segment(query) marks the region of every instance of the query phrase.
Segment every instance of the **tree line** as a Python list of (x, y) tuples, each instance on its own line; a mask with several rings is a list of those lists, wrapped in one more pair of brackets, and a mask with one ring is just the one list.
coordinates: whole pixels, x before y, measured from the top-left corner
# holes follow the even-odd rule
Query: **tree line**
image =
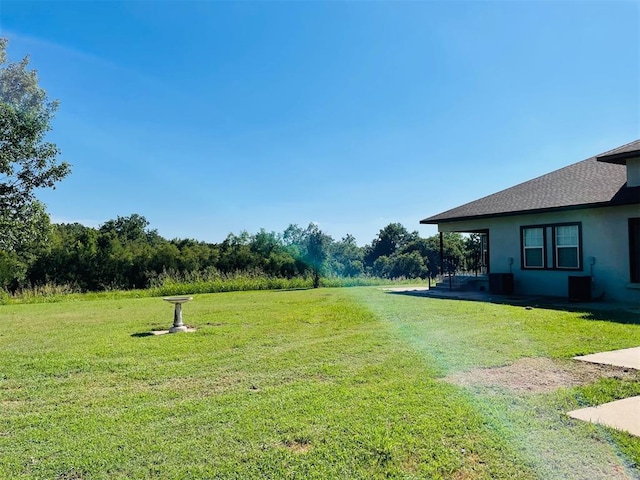
[[(428, 279), (439, 275), (441, 265), (439, 235), (423, 238), (398, 223), (392, 223), (383, 228), (369, 244), (360, 247), (351, 234), (336, 241), (312, 222), (305, 228), (293, 224), (280, 233), (263, 230), (252, 234), (245, 231), (238, 234), (230, 234), (220, 243), (210, 243), (189, 239), (165, 239), (149, 226), (149, 222), (141, 215), (134, 214), (107, 221), (98, 228), (88, 227), (77, 223), (47, 225), (46, 242), (39, 242), (12, 250), (0, 249), (0, 288), (10, 291), (49, 284), (69, 286), (78, 291), (148, 288), (159, 275), (172, 275), (177, 278), (246, 272), (276, 277), (291, 278), (300, 276), (313, 278), (314, 286), (318, 286), (321, 277), (346, 277), (373, 276), (391, 279), (398, 278)], [(444, 234), (446, 269), (473, 268), (476, 246), (474, 237), (463, 237), (459, 234)]]

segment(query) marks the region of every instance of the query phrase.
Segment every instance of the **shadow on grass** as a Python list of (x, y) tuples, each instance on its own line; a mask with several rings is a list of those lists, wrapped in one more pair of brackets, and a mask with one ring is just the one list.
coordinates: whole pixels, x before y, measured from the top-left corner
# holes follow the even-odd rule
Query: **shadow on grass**
[(456, 292), (438, 293), (425, 290), (408, 290), (404, 291), (387, 291), (388, 294), (401, 295), (437, 299), (479, 302), (523, 307), (583, 313), (581, 317), (586, 320), (614, 322), (624, 324), (640, 325), (640, 316), (637, 311), (633, 311), (628, 305), (612, 303), (577, 303), (561, 297), (514, 295), (494, 295), (484, 292), (468, 292), (460, 291)]
[(142, 332), (138, 333), (135, 333), (131, 334), (131, 337), (139, 338), (153, 336), (153, 333), (149, 332)]
[(640, 325), (640, 314), (626, 311), (609, 311), (594, 310), (583, 313), (582, 318), (586, 320), (605, 321), (614, 322), (623, 324)]

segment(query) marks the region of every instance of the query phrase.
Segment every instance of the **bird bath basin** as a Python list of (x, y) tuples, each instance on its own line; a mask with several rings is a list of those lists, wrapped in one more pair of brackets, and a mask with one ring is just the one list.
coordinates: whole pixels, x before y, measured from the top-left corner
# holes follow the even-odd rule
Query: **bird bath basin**
[(174, 304), (174, 319), (173, 326), (169, 329), (169, 333), (186, 332), (190, 330), (184, 325), (182, 317), (182, 304), (187, 302), (193, 300), (193, 297), (187, 296), (175, 296), (173, 297), (164, 297), (163, 300), (168, 302)]

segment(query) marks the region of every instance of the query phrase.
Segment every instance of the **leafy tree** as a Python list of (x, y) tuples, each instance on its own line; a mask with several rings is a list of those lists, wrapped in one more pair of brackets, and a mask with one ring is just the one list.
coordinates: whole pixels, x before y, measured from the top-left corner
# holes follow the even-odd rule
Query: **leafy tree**
[(383, 255), (376, 259), (373, 265), (371, 270), (374, 276), (384, 278), (390, 278), (391, 274), (391, 262), (389, 256)]
[(481, 251), (481, 242), (480, 235), (476, 233), (472, 233), (464, 239), (464, 250), (466, 270), (474, 272), (477, 274), (480, 269)]
[(355, 239), (356, 238), (349, 234), (338, 242), (331, 243), (330, 254), (330, 258), (331, 268), (334, 274), (341, 277), (352, 277), (360, 275), (364, 273), (364, 249), (358, 246)]
[(220, 246), (220, 257), (218, 263), (218, 268), (224, 272), (231, 272), (247, 270), (257, 265), (257, 255), (251, 251), (251, 236), (247, 231), (243, 231), (238, 235), (230, 233)]
[(296, 224), (290, 224), (285, 230), (282, 235), (282, 241), (286, 251), (294, 260), (294, 265), (289, 264), (285, 267), (289, 273), (285, 276), (291, 277), (290, 272), (295, 271), (295, 275), (303, 275), (309, 269), (303, 257), (304, 255), (304, 245), (306, 241), (305, 230), (300, 227)]
[(15, 291), (19, 286), (20, 280), (24, 278), (26, 274), (27, 266), (15, 252), (9, 252), (0, 250), (0, 290), (6, 290)]
[(280, 240), (274, 232), (268, 232), (262, 228), (260, 231), (251, 237), (250, 246), (251, 251), (266, 259), (274, 252), (280, 250), (281, 244)]
[(284, 245), (288, 247), (295, 247), (300, 245), (304, 242), (305, 234), (305, 230), (300, 227), (296, 224), (290, 224), (284, 232), (282, 236)]
[(148, 232), (147, 229), (149, 223), (145, 217), (137, 214), (133, 214), (127, 217), (122, 217), (118, 216), (115, 220), (109, 220), (100, 227), (100, 233), (112, 233), (123, 242), (131, 242), (146, 239), (149, 234), (154, 235), (155, 231)]
[(380, 257), (374, 262), (373, 271), (376, 276), (392, 279), (403, 278), (426, 278), (428, 273), (423, 257), (416, 251), (408, 253), (395, 253), (389, 257), (385, 256)]
[(423, 278), (432, 277), (431, 273), (433, 269), (432, 261), (435, 253), (431, 250), (430, 243), (424, 238), (415, 237), (403, 246), (399, 253), (403, 258), (399, 260), (403, 271), (403, 276), (409, 278)]
[(250, 250), (254, 254), (255, 262), (255, 267), (272, 276), (278, 276), (291, 277), (297, 274), (296, 262), (294, 258), (284, 245), (282, 237), (274, 232), (268, 232), (261, 228), (258, 233), (252, 236), (250, 242)]
[(320, 284), (320, 278), (327, 271), (330, 249), (334, 239), (322, 232), (316, 224), (311, 223), (304, 230), (295, 224), (289, 225), (282, 236), (284, 245), (289, 253), (297, 261), (299, 273), (310, 272), (312, 276), (314, 288), (318, 288)]
[(408, 253), (402, 253), (392, 256), (393, 266), (391, 274), (391, 278), (398, 278), (402, 277), (407, 278), (420, 278), (425, 279), (428, 275), (428, 270), (426, 266), (424, 257), (416, 250)]
[(44, 139), (51, 126), (51, 122), (58, 107), (58, 102), (49, 99), (45, 90), (39, 86), (37, 72), (28, 69), (29, 60), (28, 56), (18, 63), (8, 63), (6, 53), (7, 39), (0, 39), (0, 232), (0, 249), (8, 251), (19, 251), (27, 241), (33, 241), (35, 232), (41, 241), (47, 235), (42, 229), (43, 225), (48, 225), (44, 208), (35, 198), (35, 190), (53, 186), (70, 173), (69, 164), (58, 160), (60, 151), (56, 145)]
[(404, 226), (399, 223), (392, 223), (381, 229), (376, 238), (366, 249), (364, 259), (367, 266), (372, 267), (377, 259), (382, 256), (390, 257), (409, 242), (419, 238), (418, 232), (409, 232)]
[(428, 267), (430, 272), (430, 276), (433, 277), (435, 272), (439, 272), (441, 261), (444, 265), (444, 273), (454, 273), (465, 265), (466, 248), (464, 238), (460, 233), (450, 232), (445, 232), (443, 235), (443, 252), (444, 256), (441, 260), (440, 251), (440, 239), (439, 235), (434, 235), (425, 239), (429, 249), (429, 260)]
[(137, 214), (133, 214), (127, 217), (118, 217), (114, 220), (107, 221), (100, 227), (98, 240), (99, 252), (100, 277), (101, 285), (105, 288), (143, 288), (149, 285), (149, 272), (161, 269), (175, 270), (177, 266), (178, 249), (159, 237), (156, 232), (147, 230), (149, 223), (146, 218)]
[(214, 268), (217, 263), (219, 251), (218, 246), (190, 239), (183, 239), (181, 240), (172, 240), (172, 242), (179, 250), (179, 264), (178, 268), (181, 273), (189, 273), (202, 272), (208, 269)]
[(5, 259), (11, 259), (11, 269), (5, 269), (5, 275), (12, 271), (12, 278), (10, 282), (0, 282), (0, 288), (7, 288), (12, 291), (25, 285), (29, 268), (41, 255), (46, 254), (48, 247), (47, 241), (51, 231), (51, 225), (43, 204), (37, 201), (24, 205), (20, 208), (20, 214), (23, 221), (12, 222), (3, 222), (0, 214), (0, 252), (6, 253)]
[(304, 250), (303, 259), (309, 267), (311, 271), (313, 279), (313, 287), (318, 288), (320, 284), (320, 279), (322, 274), (326, 268), (326, 262), (328, 258), (330, 244), (334, 241), (331, 237), (322, 232), (316, 224), (312, 223), (305, 229), (303, 246)]
[(49, 283), (60, 285), (72, 285), (83, 290), (94, 290), (100, 287), (99, 277), (103, 266), (98, 261), (98, 230), (75, 223), (73, 224), (59, 224), (52, 227), (47, 250), (40, 255), (30, 266), (28, 276), (29, 282), (34, 285)]
[(451, 232), (446, 232), (443, 236), (445, 268), (446, 272), (454, 273), (465, 267), (465, 247), (464, 238), (461, 233)]
[(138, 255), (138, 261), (134, 262), (141, 267), (147, 267), (140, 269), (141, 280), (146, 282), (149, 272), (161, 273), (167, 271), (179, 271), (180, 261), (180, 249), (174, 244), (166, 241), (159, 244), (154, 248), (149, 249), (149, 260), (147, 264), (141, 261), (144, 257), (143, 255)]

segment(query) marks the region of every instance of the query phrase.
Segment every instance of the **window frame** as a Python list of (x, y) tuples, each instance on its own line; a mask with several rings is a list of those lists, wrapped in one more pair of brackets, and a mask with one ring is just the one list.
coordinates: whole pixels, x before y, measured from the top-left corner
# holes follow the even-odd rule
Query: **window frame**
[[(520, 226), (520, 240), (521, 270), (549, 270), (572, 271), (582, 271), (584, 268), (583, 257), (582, 234), (582, 222), (564, 222), (556, 223), (524, 225)], [(528, 229), (542, 229), (543, 233), (543, 267), (525, 265), (525, 257), (524, 232)], [(557, 233), (558, 227), (567, 227), (569, 226), (577, 226), (577, 233), (578, 237), (576, 246), (557, 246)], [(564, 267), (558, 265), (558, 248), (577, 248), (577, 261), (578, 265), (575, 267)], [(549, 248), (552, 252), (551, 259), (549, 259)], [(539, 247), (529, 247), (533, 249)]]
[[(582, 270), (582, 237), (581, 224), (577, 222), (567, 223), (551, 225), (553, 237), (552, 236), (553, 246), (553, 268), (560, 270)], [(559, 227), (577, 227), (577, 242), (575, 246), (559, 246), (557, 243), (557, 233)], [(576, 256), (577, 266), (573, 267), (561, 266), (559, 264), (559, 248), (576, 248)]]
[[(546, 260), (547, 254), (546, 243), (547, 245), (546, 236), (546, 229), (544, 226), (536, 225), (530, 226), (521, 226), (520, 229), (521, 257), (521, 268), (524, 269), (541, 270), (546, 269)], [(525, 231), (528, 230), (534, 230), (532, 229), (542, 230), (542, 245), (538, 247), (527, 247), (525, 244)], [(526, 264), (526, 249), (542, 249), (542, 265), (538, 266), (530, 266)]]

